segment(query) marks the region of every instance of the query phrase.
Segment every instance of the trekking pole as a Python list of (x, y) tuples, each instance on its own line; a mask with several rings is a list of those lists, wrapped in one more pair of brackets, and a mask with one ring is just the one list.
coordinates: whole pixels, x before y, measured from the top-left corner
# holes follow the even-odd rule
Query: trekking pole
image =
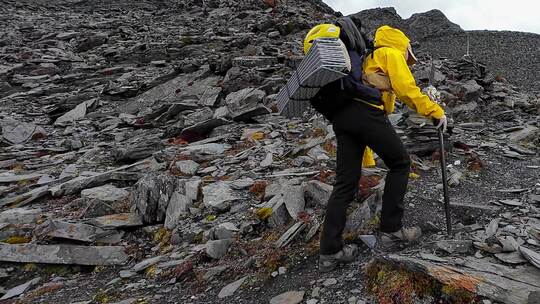
[(450, 205), (448, 189), (446, 166), (445, 152), (444, 141), (443, 129), (441, 128), (438, 129), (439, 136), (440, 158), (442, 177), (444, 197), (444, 203), (446, 219), (447, 234), (449, 235), (452, 233), (452, 229), (450, 209)]
[[(438, 129), (439, 140), (440, 156), (441, 167), (444, 198), (444, 204), (445, 210), (446, 224), (447, 234), (450, 235), (452, 231), (451, 221), (450, 204), (448, 189), (447, 175), (446, 168), (445, 150), (444, 143), (444, 133), (443, 135), (444, 130), (440, 127)], [(429, 75), (429, 85), (434, 87), (434, 79), (435, 69), (433, 60), (431, 57), (431, 65)]]

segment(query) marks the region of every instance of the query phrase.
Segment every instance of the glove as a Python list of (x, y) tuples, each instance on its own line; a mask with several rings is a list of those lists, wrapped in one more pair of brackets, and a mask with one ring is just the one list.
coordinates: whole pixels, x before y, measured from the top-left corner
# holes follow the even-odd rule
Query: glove
[(438, 104), (442, 103), (441, 102), (441, 93), (433, 86), (431, 85), (423, 89), (423, 93), (427, 95), (432, 101)]
[(448, 120), (446, 116), (447, 115), (443, 115), (440, 119), (434, 119), (434, 124), (435, 124), (437, 129), (443, 128), (442, 129), (442, 131), (445, 132), (447, 131)]

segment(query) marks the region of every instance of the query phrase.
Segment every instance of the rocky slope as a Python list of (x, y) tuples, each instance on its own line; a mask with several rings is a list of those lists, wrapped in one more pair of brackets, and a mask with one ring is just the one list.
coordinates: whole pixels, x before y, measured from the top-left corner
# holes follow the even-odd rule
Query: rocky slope
[(456, 59), (467, 54), (467, 38), (469, 42), (469, 54), (473, 55), (477, 60), (483, 63), (496, 74), (506, 78), (513, 83), (528, 91), (540, 91), (540, 79), (538, 71), (540, 70), (540, 60), (538, 50), (540, 46), (540, 35), (532, 33), (501, 31), (464, 31), (457, 25), (448, 20), (444, 14), (437, 10), (414, 14), (409, 19), (402, 19), (396, 12), (394, 8), (376, 8), (362, 11), (355, 15), (365, 21), (366, 29), (372, 31), (381, 25), (388, 24), (403, 30), (416, 42), (415, 48), (420, 52), (424, 52), (436, 58), (443, 57)]
[[(403, 297), (381, 281), (375, 286), (364, 266), (376, 254), (371, 250), (377, 225), (386, 170), (380, 160), (375, 168), (366, 168), (346, 227), (346, 240), (360, 244), (362, 255), (355, 263), (324, 275), (317, 272), (318, 235), (333, 182), (336, 151), (335, 136), (329, 123), (313, 113), (290, 121), (273, 112), (273, 99), (301, 57), (301, 40), (311, 25), (335, 18), (334, 12), (319, 1), (191, 1), (187, 0), (105, 1), (2, 1), (0, 23), (0, 301), (8, 303), (218, 303), (343, 303), (388, 302), (388, 296)], [(410, 190), (407, 196), (406, 223), (421, 225), (425, 232), (421, 243), (395, 254), (399, 257), (428, 257), (448, 264), (461, 257), (483, 269), (505, 271), (506, 276), (475, 272), (474, 277), (484, 276), (505, 292), (490, 294), (479, 291), (478, 296), (500, 302), (533, 295), (539, 281), (536, 255), (540, 241), (538, 168), (538, 95), (527, 93), (494, 74), (472, 58), (434, 60), (436, 84), (453, 119), (453, 135), (447, 137), (449, 168), (455, 234), (444, 235), (437, 133), (429, 122), (401, 106), (389, 118), (413, 156)], [(413, 68), (420, 86), (426, 86), (430, 67), (426, 60)], [(442, 288), (423, 301), (448, 299), (450, 287)], [(507, 278), (517, 272), (531, 274), (506, 287)], [(473, 270), (455, 263), (466, 274)]]

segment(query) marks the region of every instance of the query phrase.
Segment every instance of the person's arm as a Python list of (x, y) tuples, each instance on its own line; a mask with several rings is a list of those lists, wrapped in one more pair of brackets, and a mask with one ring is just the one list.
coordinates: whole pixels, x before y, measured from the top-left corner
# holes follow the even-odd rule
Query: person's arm
[(444, 110), (436, 103), (430, 100), (430, 99), (427, 95), (423, 94), (417, 86), (414, 78), (408, 66), (404, 57), (398, 52), (387, 52), (387, 72), (390, 79), (391, 85), (394, 92), (398, 98), (421, 115), (437, 119), (441, 119), (445, 114)]

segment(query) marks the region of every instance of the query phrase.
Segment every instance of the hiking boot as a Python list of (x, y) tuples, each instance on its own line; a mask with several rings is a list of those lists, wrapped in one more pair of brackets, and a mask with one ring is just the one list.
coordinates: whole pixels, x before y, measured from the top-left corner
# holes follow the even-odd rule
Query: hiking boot
[(327, 272), (335, 269), (338, 264), (343, 263), (349, 263), (355, 260), (358, 253), (358, 249), (356, 245), (352, 244), (347, 244), (349, 245), (344, 245), (342, 249), (338, 252), (334, 254), (328, 255), (320, 255), (319, 260), (319, 271), (323, 272)]
[(422, 234), (421, 228), (415, 226), (408, 228), (402, 228), (396, 232), (390, 233), (381, 232), (378, 242), (378, 249), (383, 251), (387, 251), (392, 248), (393, 248), (397, 245), (401, 245), (414, 242), (418, 240)]

